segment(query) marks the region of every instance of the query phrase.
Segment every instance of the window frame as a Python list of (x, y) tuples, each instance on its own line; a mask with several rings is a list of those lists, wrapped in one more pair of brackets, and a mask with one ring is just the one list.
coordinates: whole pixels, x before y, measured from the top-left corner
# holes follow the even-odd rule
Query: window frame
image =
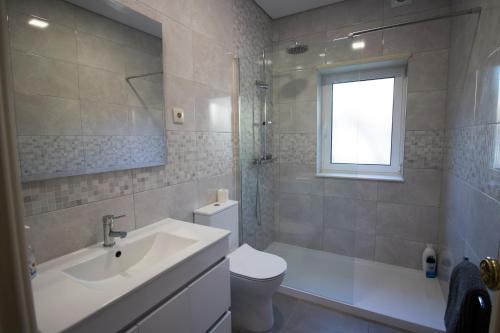
[[(366, 179), (394, 181), (403, 181), (404, 146), (407, 90), (407, 58), (405, 59), (367, 62), (358, 64), (336, 65), (331, 68), (320, 69), (318, 73), (318, 115), (317, 176), (322, 177)], [(380, 79), (394, 77), (394, 83), (391, 146), (391, 165), (377, 165), (332, 163), (331, 159), (332, 129), (332, 102), (333, 84)]]

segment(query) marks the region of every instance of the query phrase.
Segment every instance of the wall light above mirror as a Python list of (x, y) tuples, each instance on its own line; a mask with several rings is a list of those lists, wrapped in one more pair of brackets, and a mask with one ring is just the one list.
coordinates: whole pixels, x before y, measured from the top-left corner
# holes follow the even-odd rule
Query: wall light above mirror
[(9, 30), (19, 157), (22, 179), (26, 181), (160, 165), (166, 164), (166, 140), (165, 131), (161, 24), (112, 0), (58, 0), (41, 2), (29, 0), (9, 1)]

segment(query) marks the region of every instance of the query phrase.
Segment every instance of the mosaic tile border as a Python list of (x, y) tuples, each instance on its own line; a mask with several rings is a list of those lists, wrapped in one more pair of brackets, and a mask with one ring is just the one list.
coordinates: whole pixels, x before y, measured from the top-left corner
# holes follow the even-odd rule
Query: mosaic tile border
[[(22, 184), (25, 215), (30, 216), (130, 194), (182, 183), (226, 174), (234, 170), (233, 147), (233, 138), (231, 133), (206, 132), (191, 132), (169, 131), (167, 135), (168, 149), (167, 164), (160, 166), (67, 177), (38, 181), (27, 182)], [(148, 158), (156, 154), (160, 146), (157, 141), (158, 137), (149, 137), (140, 143), (135, 149), (144, 149), (144, 157)], [(129, 140), (126, 144), (131, 145)]]
[(50, 179), (56, 177), (79, 174), (87, 174), (106, 171), (132, 169), (140, 167), (164, 164), (166, 160), (166, 144), (164, 136), (19, 136), (18, 141), (18, 147), (22, 178), (24, 181)]
[(43, 175), (82, 170), (85, 168), (84, 148), (81, 136), (18, 136), (18, 148), (22, 177), (33, 176), (39, 174)]
[[(429, 131), (407, 131), (405, 139), (405, 168), (411, 168), (441, 169), (442, 165), (444, 138), (444, 131), (438, 130), (433, 130)], [(280, 163), (301, 163), (310, 164), (316, 162), (316, 134), (292, 133), (279, 134), (279, 151)]]
[(132, 193), (132, 182), (131, 171), (121, 171), (97, 174), (68, 177), (49, 180), (30, 182), (22, 184), (22, 189), (25, 215), (29, 216), (77, 206), (93, 202), (127, 195)]
[(487, 125), (459, 128), (447, 130), (446, 135), (447, 139), (445, 161), (445, 167), (453, 174), (500, 202), (500, 124)]
[(444, 140), (444, 131), (440, 130), (420, 130), (416, 131), (407, 131), (405, 137), (405, 150), (404, 165), (406, 168), (421, 169), (442, 169)]

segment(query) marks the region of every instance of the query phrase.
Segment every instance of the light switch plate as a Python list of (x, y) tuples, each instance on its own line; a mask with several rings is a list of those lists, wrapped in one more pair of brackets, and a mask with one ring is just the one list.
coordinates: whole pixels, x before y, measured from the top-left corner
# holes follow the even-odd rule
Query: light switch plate
[(184, 110), (181, 108), (174, 107), (172, 110), (173, 120), (174, 124), (183, 124), (184, 122)]
[(392, 8), (404, 6), (409, 5), (411, 5), (413, 1), (411, 0), (392, 0), (391, 2)]

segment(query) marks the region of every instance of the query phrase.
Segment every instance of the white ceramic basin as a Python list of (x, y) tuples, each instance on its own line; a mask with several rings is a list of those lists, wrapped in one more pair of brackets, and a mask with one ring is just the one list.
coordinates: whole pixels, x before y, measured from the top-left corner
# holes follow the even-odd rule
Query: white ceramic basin
[(117, 247), (108, 252), (91, 259), (75, 265), (64, 270), (64, 273), (73, 278), (85, 282), (97, 282), (119, 276), (127, 277), (135, 272), (150, 268), (160, 261), (168, 257), (176, 254), (198, 241), (190, 238), (181, 237), (164, 232), (159, 232), (134, 241), (123, 246)]
[[(102, 311), (112, 311), (112, 304), (119, 302), (120, 306), (130, 306), (129, 311), (138, 311), (137, 304), (151, 308), (163, 299), (185, 285), (187, 276), (195, 276), (202, 273), (213, 263), (226, 255), (229, 250), (229, 231), (171, 219), (166, 219), (130, 232), (125, 239), (118, 239), (115, 246), (108, 248), (103, 247), (101, 242), (42, 264), (38, 266), (38, 276), (32, 280), (32, 286), (39, 332), (46, 333), (68, 332), (90, 317), (94, 320), (106, 318), (92, 315)], [(95, 333), (100, 330), (88, 330)]]

